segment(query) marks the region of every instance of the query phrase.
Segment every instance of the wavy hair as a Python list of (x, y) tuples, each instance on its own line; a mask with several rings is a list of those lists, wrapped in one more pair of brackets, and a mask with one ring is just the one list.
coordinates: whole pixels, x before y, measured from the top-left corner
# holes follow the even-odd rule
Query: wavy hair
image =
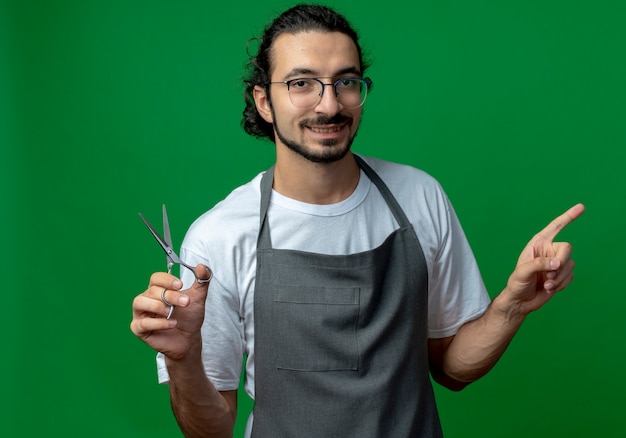
[(273, 44), (277, 37), (284, 33), (294, 34), (307, 31), (338, 32), (348, 35), (352, 40), (357, 48), (361, 70), (363, 75), (367, 67), (365, 63), (357, 32), (350, 24), (345, 17), (329, 7), (311, 4), (300, 4), (285, 11), (266, 26), (261, 37), (250, 40), (248, 44), (248, 50), (250, 47), (250, 43), (255, 41), (260, 44), (255, 54), (250, 54), (243, 80), (245, 88), (244, 93), (245, 106), (241, 123), (245, 132), (252, 136), (259, 138), (268, 137), (271, 141), (275, 141), (273, 125), (265, 121), (257, 111), (254, 99), (254, 86), (261, 86), (265, 88), (269, 99), (269, 86), (271, 71), (271, 55)]

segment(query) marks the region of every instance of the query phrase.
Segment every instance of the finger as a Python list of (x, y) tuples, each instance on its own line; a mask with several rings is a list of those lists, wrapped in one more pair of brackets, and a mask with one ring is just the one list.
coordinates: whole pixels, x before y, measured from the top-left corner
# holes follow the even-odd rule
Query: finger
[(574, 276), (573, 272), (570, 272), (567, 277), (566, 276), (556, 289), (556, 292), (559, 292), (563, 290), (573, 281), (574, 277)]
[(133, 302), (133, 319), (139, 319), (144, 317), (155, 318), (167, 318), (170, 314), (171, 310), (173, 307), (164, 303), (161, 299), (155, 299), (146, 294), (138, 295)]
[(175, 290), (168, 289), (167, 287), (153, 286), (150, 289), (150, 296), (153, 300), (157, 300), (161, 303), (166, 307), (166, 315), (170, 314), (169, 313), (169, 309), (172, 305), (177, 306), (186, 307), (189, 303), (189, 296), (182, 292)]
[(552, 257), (535, 257), (533, 259), (518, 265), (513, 274), (516, 280), (525, 283), (533, 281), (538, 273), (543, 273), (556, 270), (562, 265), (559, 259)]
[(181, 289), (183, 285), (181, 280), (174, 276), (165, 272), (154, 272), (150, 278), (149, 287), (155, 286), (161, 288), (165, 287), (169, 289), (177, 290)]
[(145, 294), (141, 294), (136, 297), (133, 301), (132, 307), (133, 311), (133, 318), (139, 318), (145, 315), (163, 315), (165, 311), (163, 303), (159, 300), (156, 300), (151, 298)]
[(176, 325), (176, 320), (168, 320), (164, 318), (153, 318), (145, 316), (140, 318), (133, 318), (130, 325), (131, 330), (138, 338), (145, 340), (155, 332), (173, 329)]
[(549, 281), (544, 284), (544, 288), (547, 292), (551, 293), (555, 293), (559, 292), (563, 290), (572, 282), (574, 277), (572, 271), (568, 271), (567, 275), (565, 275), (559, 283), (555, 284)]
[(554, 249), (555, 253), (554, 257), (558, 258), (563, 264), (570, 258), (572, 250), (572, 245), (567, 242), (557, 242), (552, 245)]
[[(560, 261), (560, 266), (565, 265), (570, 258), (572, 250), (572, 246), (567, 242), (559, 242), (551, 244), (554, 251), (554, 257)], [(555, 279), (559, 271), (555, 270), (553, 271), (547, 271), (545, 276), (549, 279)]]
[(547, 290), (554, 290), (552, 289), (561, 290), (566, 286), (566, 282), (568, 278), (571, 280), (573, 270), (575, 266), (575, 262), (569, 258), (562, 268), (558, 270), (553, 272), (554, 276), (548, 278), (545, 282), (543, 287)]
[(165, 307), (161, 302), (152, 299), (142, 294), (136, 297), (133, 301), (133, 318), (131, 322), (131, 329), (136, 336), (143, 337), (148, 336), (151, 331), (173, 328), (176, 324), (172, 324), (164, 318), (167, 314)]
[(543, 230), (538, 233), (538, 236), (551, 241), (557, 236), (559, 232), (576, 219), (586, 210), (583, 204), (576, 204), (565, 212), (556, 218), (547, 226)]

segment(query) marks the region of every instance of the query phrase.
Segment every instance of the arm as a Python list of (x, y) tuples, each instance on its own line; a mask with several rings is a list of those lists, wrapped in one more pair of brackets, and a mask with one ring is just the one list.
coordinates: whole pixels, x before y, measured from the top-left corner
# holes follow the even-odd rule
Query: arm
[[(208, 379), (204, 371), (201, 355), (202, 345), (200, 329), (204, 320), (205, 304), (209, 284), (200, 284), (196, 282), (187, 290), (181, 291), (182, 281), (166, 273), (157, 273), (152, 275), (148, 289), (133, 300), (133, 319), (130, 326), (133, 333), (155, 350), (164, 353), (170, 377), (170, 393), (172, 408), (181, 429), (186, 437), (231, 437), (236, 417), (237, 391), (219, 392)], [(165, 300), (176, 305), (173, 319), (166, 320), (170, 308), (161, 301), (161, 293), (165, 287)], [(204, 278), (208, 278), (207, 268), (198, 264), (197, 273)]]
[(509, 278), (506, 288), (496, 297), (481, 317), (462, 326), (455, 336), (439, 339), (430, 339), (428, 345), (432, 376), (437, 382), (453, 390), (459, 390), (486, 374), (498, 361), (528, 314), (540, 308), (558, 292), (564, 289), (573, 279), (574, 262), (570, 258), (571, 244), (563, 242), (554, 242), (555, 235), (584, 212), (584, 206), (578, 204), (554, 220), (543, 230), (533, 237), (521, 253), (514, 271)]
[[(179, 426), (185, 437), (232, 437), (237, 407), (237, 390), (218, 392), (204, 373), (204, 371), (199, 353), (196, 357), (183, 360), (173, 360), (166, 357), (166, 362), (170, 376), (170, 398), (173, 411)], [(201, 351), (200, 345), (195, 351)]]

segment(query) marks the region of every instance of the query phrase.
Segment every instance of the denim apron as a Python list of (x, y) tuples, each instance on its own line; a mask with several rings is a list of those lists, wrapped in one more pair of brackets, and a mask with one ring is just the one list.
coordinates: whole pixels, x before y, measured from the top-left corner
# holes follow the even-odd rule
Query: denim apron
[(378, 248), (350, 255), (326, 255), (302, 251), (273, 249), (266, 217), (273, 183), (273, 167), (267, 171), (261, 182), (261, 224), (257, 247), (257, 264), (254, 303), (255, 397), (252, 438), (368, 438), (441, 437), (442, 433), (429, 375), (427, 348), (427, 266), (414, 229), (384, 182), (361, 158), (356, 157), (358, 163), (380, 192), (400, 225)]

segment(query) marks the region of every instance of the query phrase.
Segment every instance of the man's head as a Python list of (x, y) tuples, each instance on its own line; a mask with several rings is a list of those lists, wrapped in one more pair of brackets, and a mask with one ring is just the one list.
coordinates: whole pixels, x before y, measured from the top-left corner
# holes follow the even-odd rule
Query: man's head
[[(366, 68), (356, 32), (343, 16), (327, 7), (314, 5), (299, 5), (286, 11), (278, 17), (265, 29), (256, 55), (250, 59), (245, 94), (246, 107), (243, 113), (242, 126), (248, 134), (258, 137), (265, 137), (286, 145), (291, 149), (304, 147), (300, 142), (328, 143), (331, 147), (337, 136), (330, 132), (347, 126), (349, 144), (353, 139), (360, 120), (361, 108), (358, 102), (359, 94), (350, 90), (362, 88), (364, 97), (370, 84), (360, 80)], [(315, 103), (315, 93), (310, 94), (314, 100), (302, 100), (300, 92), (310, 85), (322, 94)], [(317, 137), (303, 138), (305, 127), (314, 128)], [(317, 157), (319, 161), (327, 161), (325, 157)], [(308, 79), (304, 83), (298, 79)], [(327, 134), (327, 142), (322, 134)]]

